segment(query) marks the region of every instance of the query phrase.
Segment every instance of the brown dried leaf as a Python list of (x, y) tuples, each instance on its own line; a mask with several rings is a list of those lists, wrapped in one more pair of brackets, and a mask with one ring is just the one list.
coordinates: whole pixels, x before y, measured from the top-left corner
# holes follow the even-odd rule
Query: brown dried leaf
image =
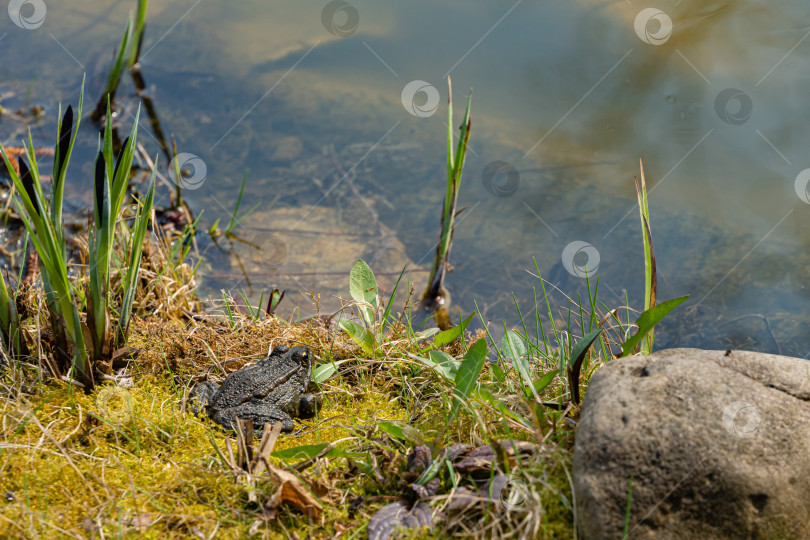
[(318, 517), (323, 510), (323, 506), (312, 493), (309, 487), (294, 474), (284, 469), (275, 466), (269, 463), (265, 463), (269, 471), (279, 481), (280, 486), (267, 506), (271, 508), (276, 508), (282, 504), (286, 504), (304, 513), (312, 513), (312, 517)]

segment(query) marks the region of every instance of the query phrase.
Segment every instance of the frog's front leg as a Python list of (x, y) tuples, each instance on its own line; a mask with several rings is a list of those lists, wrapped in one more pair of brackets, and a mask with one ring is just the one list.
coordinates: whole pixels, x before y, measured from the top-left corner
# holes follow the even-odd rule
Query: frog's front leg
[(298, 410), (298, 416), (301, 418), (314, 418), (322, 406), (322, 397), (320, 394), (308, 393), (300, 396)]
[(287, 433), (293, 431), (294, 426), (292, 417), (285, 412), (273, 406), (258, 400), (254, 400), (235, 407), (231, 407), (223, 409), (214, 413), (212, 419), (219, 424), (231, 429), (236, 429), (236, 419), (249, 420), (253, 421), (256, 434), (260, 433), (260, 426), (281, 422), (282, 426), (282, 432)]
[(199, 415), (201, 411), (209, 405), (213, 396), (219, 388), (219, 385), (210, 381), (206, 381), (197, 384), (190, 392), (187, 399), (188, 407), (195, 415)]

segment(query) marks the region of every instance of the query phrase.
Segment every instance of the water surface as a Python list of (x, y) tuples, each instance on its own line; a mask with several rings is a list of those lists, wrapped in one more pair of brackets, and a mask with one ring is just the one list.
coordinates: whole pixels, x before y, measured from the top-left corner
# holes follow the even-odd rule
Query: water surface
[[(405, 260), (416, 270), (428, 266), (436, 237), (444, 181), (447, 75), (452, 75), (457, 123), (468, 88), (474, 87), (472, 140), (459, 203), (467, 209), (456, 233), (448, 284), (455, 307), (466, 313), (478, 306), (497, 327), (517, 323), (513, 292), (523, 311), (533, 306), (534, 257), (542, 274), (569, 295), (584, 294), (584, 283), (572, 265), (597, 264), (601, 299), (609, 306), (642, 301), (641, 235), (633, 182), (644, 159), (662, 299), (691, 293), (691, 299), (661, 326), (658, 346), (736, 347), (806, 356), (809, 350), (807, 280), (810, 207), (805, 175), (810, 112), (807, 108), (810, 7), (799, 1), (564, 2), (517, 1), (474, 3), (448, 0), (392, 2), (164, 1), (151, 1), (142, 68), (165, 131), (175, 135), (180, 151), (199, 155), (208, 169), (203, 182), (185, 195), (206, 229), (218, 218), (227, 223), (244, 173), (248, 174), (244, 208), (260, 207), (236, 229), (254, 245), (265, 241), (275, 248), (257, 256), (239, 245), (240, 264), (199, 235), (206, 259), (200, 275), (205, 292), (243, 288), (257, 298), (261, 289), (279, 285), (289, 290), (284, 309), (312, 312), (312, 300), (295, 291), (321, 290), (321, 310), (336, 309), (335, 291), (348, 295), (346, 277), (352, 256), (367, 257), (389, 287)], [(52, 141), (57, 101), (76, 102), (82, 72), (97, 88), (134, 2), (46, 2), (43, 25), (29, 31), (0, 16), (0, 83), (17, 94), (4, 103), (22, 102), (33, 79), (32, 101), (47, 108), (33, 132), (38, 141)], [(89, 202), (89, 170), (96, 139), (88, 126), (70, 179), (72, 198)], [(5, 143), (19, 136), (15, 122), (0, 117), (0, 135)], [(141, 138), (152, 155), (160, 150), (144, 121)], [(562, 259), (572, 241), (588, 244), (571, 262)], [(428, 84), (410, 100), (401, 95), (413, 80)], [(409, 273), (417, 291), (424, 287), (425, 272)], [(488, 177), (492, 162), (502, 162), (499, 175)], [(434, 114), (430, 100), (436, 91), (441, 98)]]

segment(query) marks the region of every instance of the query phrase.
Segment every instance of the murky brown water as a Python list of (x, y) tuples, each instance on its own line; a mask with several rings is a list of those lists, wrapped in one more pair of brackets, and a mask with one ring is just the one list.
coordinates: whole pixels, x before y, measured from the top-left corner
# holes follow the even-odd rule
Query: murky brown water
[[(405, 260), (424, 268), (432, 255), (444, 185), (445, 75), (452, 74), (458, 115), (467, 89), (473, 85), (473, 134), (459, 204), (468, 207), (457, 231), (448, 284), (455, 306), (466, 312), (478, 305), (497, 326), (516, 322), (512, 292), (526, 311), (538, 280), (528, 273), (535, 256), (542, 273), (569, 294), (583, 293), (583, 281), (563, 254), (572, 241), (584, 243), (572, 264), (597, 263), (601, 298), (609, 307), (623, 302), (625, 289), (633, 305), (641, 304), (643, 267), (633, 180), (642, 157), (647, 175), (662, 299), (689, 293), (692, 298), (657, 332), (658, 346), (738, 347), (806, 356), (809, 350), (808, 248), (810, 211), (806, 177), (810, 111), (807, 106), (810, 6), (797, 0), (763, 4), (752, 0), (657, 2), (451, 2), (272, 2), (253, 0), (233, 4), (202, 1), (151, 1), (142, 68), (166, 132), (175, 134), (180, 150), (202, 158), (207, 175), (185, 194), (207, 229), (218, 217), (227, 223), (244, 173), (249, 173), (243, 210), (260, 205), (236, 232), (274, 246), (258, 255), (243, 244), (237, 248), (243, 265), (199, 236), (207, 260), (201, 269), (205, 290), (287, 288), (286, 308), (310, 309), (312, 303), (294, 290), (321, 290), (323, 310), (331, 309), (353, 257), (365, 256), (389, 286)], [(75, 102), (83, 71), (96, 86), (134, 2), (49, 2), (42, 25), (27, 31), (0, 13), (0, 85), (17, 93), (3, 104), (22, 102), (33, 78), (32, 101), (47, 108), (33, 135), (51, 144), (57, 100)], [(96, 143), (89, 127), (70, 177), (73, 200), (89, 200), (89, 163)], [(14, 135), (15, 123), (0, 116), (0, 136), (5, 143)], [(141, 139), (152, 154), (159, 151), (144, 122)], [(412, 81), (426, 81), (412, 97), (402, 94)], [(408, 274), (420, 291), (425, 273)], [(239, 276), (246, 263), (249, 282)]]

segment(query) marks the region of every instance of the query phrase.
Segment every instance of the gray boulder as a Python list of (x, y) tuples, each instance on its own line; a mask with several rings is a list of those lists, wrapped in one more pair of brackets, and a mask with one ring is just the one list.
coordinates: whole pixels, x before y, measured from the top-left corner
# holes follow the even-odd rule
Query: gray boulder
[(612, 361), (599, 369), (591, 379), (582, 407), (574, 451), (573, 474), (579, 536), (584, 539), (620, 539), (624, 530), (630, 480), (632, 476), (632, 496), (628, 522), (629, 538), (684, 539), (744, 538), (749, 539), (771, 539), (810, 538), (810, 361), (753, 352), (674, 349)]

